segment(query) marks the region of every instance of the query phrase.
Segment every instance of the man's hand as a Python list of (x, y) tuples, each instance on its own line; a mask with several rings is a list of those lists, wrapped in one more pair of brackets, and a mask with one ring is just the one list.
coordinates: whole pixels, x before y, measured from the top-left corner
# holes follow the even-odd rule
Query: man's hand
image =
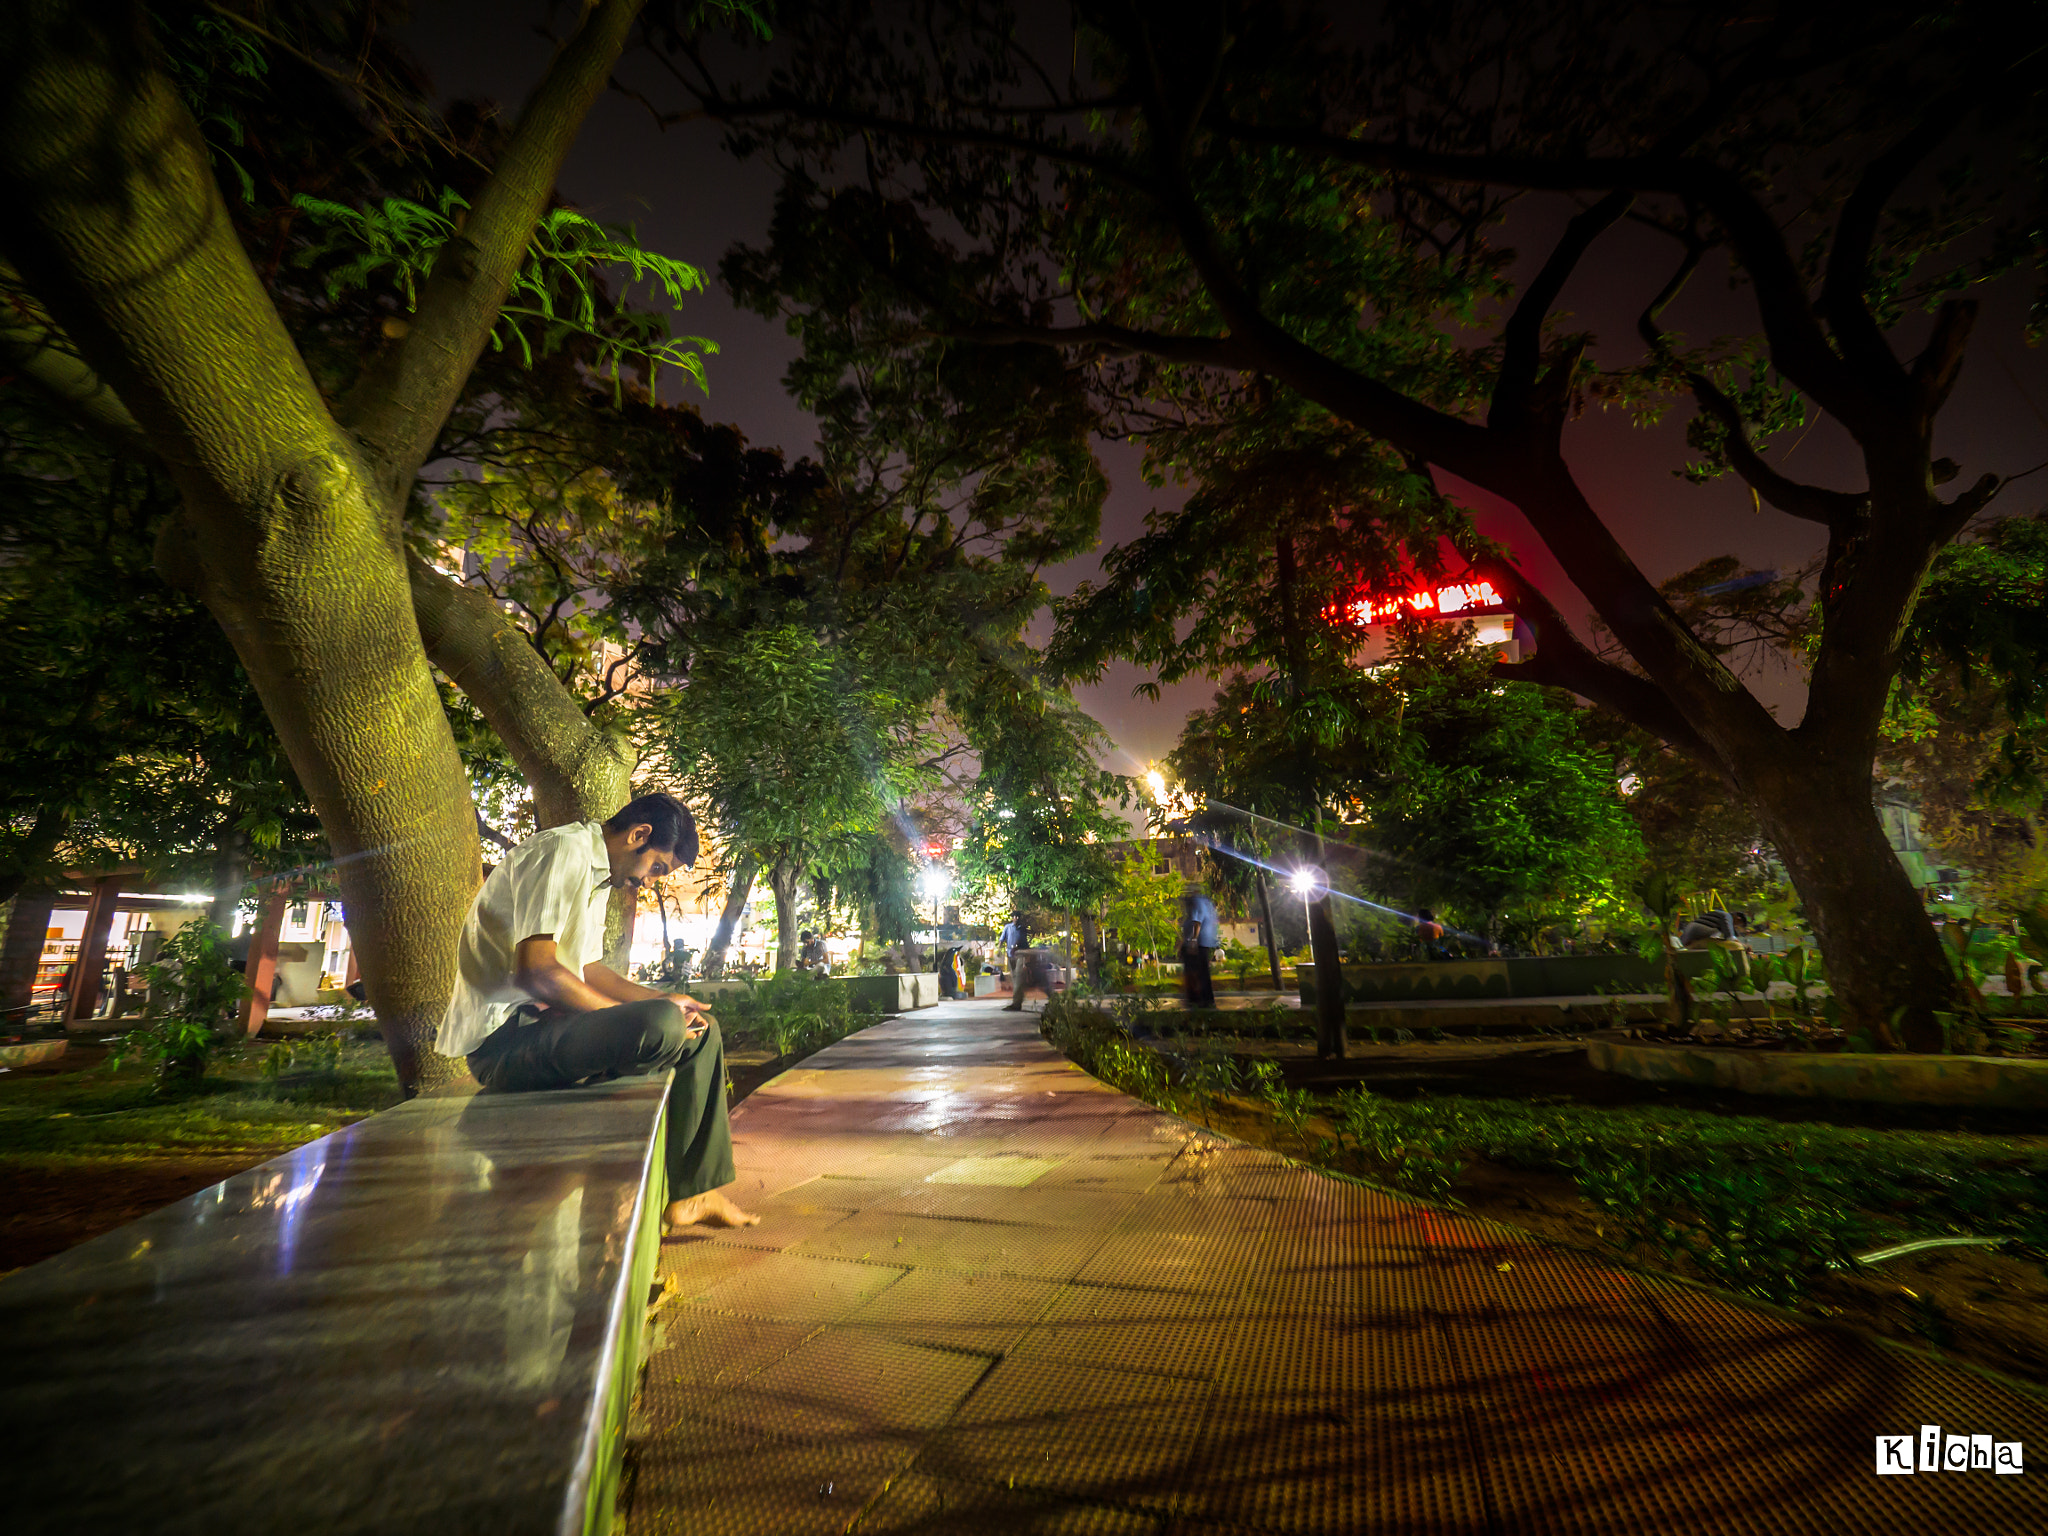
[(664, 994), (667, 999), (684, 1013), (689, 1035), (694, 1037), (703, 1033), (708, 1027), (711, 1011), (705, 1003), (687, 994), (681, 993)]

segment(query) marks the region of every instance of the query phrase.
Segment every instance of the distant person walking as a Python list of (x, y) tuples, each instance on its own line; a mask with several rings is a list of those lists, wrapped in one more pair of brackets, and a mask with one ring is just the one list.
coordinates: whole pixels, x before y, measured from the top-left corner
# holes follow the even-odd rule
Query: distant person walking
[(999, 941), (1005, 954), (1006, 962), (1013, 962), (1018, 952), (1030, 948), (1030, 936), (1027, 923), (1021, 914), (1014, 914), (1002, 930)]
[(1038, 957), (1031, 947), (1031, 938), (1027, 922), (1021, 914), (1015, 914), (1001, 931), (1000, 942), (1005, 951), (1012, 988), (1012, 1002), (1006, 1006), (1007, 1011), (1021, 1011), (1026, 990), (1034, 986), (1044, 991), (1049, 1001), (1051, 994), (1051, 987)]
[(1433, 959), (1440, 958), (1445, 932), (1443, 924), (1437, 920), (1433, 911), (1427, 907), (1418, 909), (1416, 916), (1416, 932), (1427, 958)]
[(1213, 986), (1212, 955), (1221, 943), (1218, 915), (1211, 899), (1197, 888), (1190, 887), (1183, 893), (1179, 949), (1183, 1003), (1185, 1007), (1212, 1009), (1216, 1006)]

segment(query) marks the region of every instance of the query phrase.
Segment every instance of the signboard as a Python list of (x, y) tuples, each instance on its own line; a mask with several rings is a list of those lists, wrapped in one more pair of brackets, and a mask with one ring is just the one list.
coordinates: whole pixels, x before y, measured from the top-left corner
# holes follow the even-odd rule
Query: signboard
[(1416, 589), (1405, 594), (1384, 595), (1361, 591), (1324, 609), (1325, 620), (1360, 628), (1391, 622), (1405, 611), (1428, 617), (1463, 619), (1505, 614), (1513, 611), (1491, 581), (1475, 578), (1466, 581)]

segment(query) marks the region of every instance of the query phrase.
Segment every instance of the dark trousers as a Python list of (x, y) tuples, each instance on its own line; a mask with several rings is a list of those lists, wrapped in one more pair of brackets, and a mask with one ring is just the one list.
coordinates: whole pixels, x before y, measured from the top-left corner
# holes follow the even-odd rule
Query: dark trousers
[(1049, 1001), (1051, 997), (1050, 985), (1035, 954), (1026, 948), (1011, 952), (1010, 967), (1013, 990), (1013, 1002), (1005, 1007), (1009, 1011), (1022, 1011), (1026, 991), (1034, 986), (1044, 990)]
[(690, 1038), (682, 1010), (665, 1000), (655, 998), (583, 1013), (522, 1007), (466, 1058), (477, 1081), (493, 1091), (526, 1092), (568, 1087), (585, 1081), (675, 1071), (667, 1108), (665, 1160), (669, 1201), (683, 1199), (731, 1183), (735, 1177), (726, 1099), (722, 1040), (716, 1022), (707, 1020), (703, 1034)]
[(1206, 946), (1198, 945), (1183, 945), (1180, 952), (1182, 993), (1184, 1004), (1189, 1007), (1212, 1008), (1216, 1006), (1214, 993), (1210, 951)]

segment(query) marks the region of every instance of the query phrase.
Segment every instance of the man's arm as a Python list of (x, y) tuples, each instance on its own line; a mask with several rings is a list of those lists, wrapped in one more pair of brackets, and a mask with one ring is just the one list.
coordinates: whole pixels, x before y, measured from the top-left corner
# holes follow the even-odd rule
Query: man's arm
[(708, 1011), (707, 1005), (685, 993), (667, 993), (648, 988), (623, 977), (602, 962), (592, 962), (584, 968), (584, 980), (587, 985), (615, 1003), (662, 999), (675, 1003), (687, 1013)]
[[(709, 1013), (706, 1004), (685, 994), (666, 994), (633, 983), (599, 962), (589, 963), (580, 979), (560, 961), (552, 935), (534, 935), (520, 941), (515, 951), (514, 984), (548, 1006), (578, 1012), (596, 1011), (619, 1003), (663, 999), (673, 1002), (687, 1014)], [(692, 1032), (703, 1028), (697, 1023)]]
[(513, 980), (519, 988), (548, 1006), (575, 1012), (594, 1011), (628, 999), (614, 999), (582, 978), (560, 961), (553, 934), (537, 934), (521, 939), (516, 946)]

